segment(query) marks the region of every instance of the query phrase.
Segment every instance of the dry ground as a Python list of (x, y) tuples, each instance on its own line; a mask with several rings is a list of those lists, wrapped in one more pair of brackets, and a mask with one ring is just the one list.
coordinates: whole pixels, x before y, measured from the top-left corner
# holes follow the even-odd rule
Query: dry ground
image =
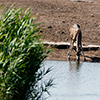
[[(0, 0), (0, 4), (3, 4), (7, 6), (13, 4), (14, 2), (15, 6), (25, 8), (31, 7), (32, 9), (32, 14), (37, 14), (38, 12), (38, 22), (45, 22), (42, 24), (41, 25), (42, 28), (41, 33), (43, 37), (41, 38), (46, 41), (64, 42), (65, 42), (67, 37), (67, 41), (69, 41), (69, 34), (68, 30), (71, 25), (75, 23), (79, 24), (81, 27), (83, 39), (82, 40), (85, 45), (90, 44), (95, 44), (100, 45), (100, 0)], [(54, 50), (53, 50), (47, 59), (58, 60), (67, 60), (67, 53), (68, 49), (56, 49)], [(93, 51), (85, 51), (85, 55), (91, 58), (91, 59), (86, 58), (88, 59), (86, 60), (91, 60), (100, 61), (100, 49)], [(72, 54), (72, 59), (76, 58), (75, 57), (75, 55), (73, 52)]]

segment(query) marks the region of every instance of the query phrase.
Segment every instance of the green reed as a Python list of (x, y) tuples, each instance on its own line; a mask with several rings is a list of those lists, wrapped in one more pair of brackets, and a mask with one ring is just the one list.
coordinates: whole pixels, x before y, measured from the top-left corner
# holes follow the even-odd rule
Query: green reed
[(43, 93), (47, 92), (48, 94), (48, 89), (51, 85), (52, 87), (52, 79), (50, 79), (46, 82), (41, 82), (42, 79), (44, 75), (45, 75), (51, 70), (49, 69), (45, 70), (42, 64), (42, 66), (41, 67), (42, 62), (47, 56), (47, 54), (51, 51), (47, 50), (47, 47), (44, 47), (40, 40), (40, 37), (39, 32), (40, 28), (36, 26), (39, 24), (35, 23), (34, 24), (34, 20), (35, 16), (31, 17), (31, 13), (30, 9), (25, 10), (18, 8), (11, 7), (4, 11), (3, 13), (3, 9), (1, 9), (0, 16), (0, 100), (29, 100), (27, 99), (31, 98), (31, 100), (42, 100), (43, 98)]

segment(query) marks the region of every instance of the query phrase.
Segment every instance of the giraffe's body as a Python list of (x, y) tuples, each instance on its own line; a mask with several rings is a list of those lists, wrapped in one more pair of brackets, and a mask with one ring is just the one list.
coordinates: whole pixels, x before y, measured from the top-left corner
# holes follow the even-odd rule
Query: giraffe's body
[[(80, 54), (82, 50), (82, 34), (80, 28), (81, 27), (77, 24), (75, 24), (71, 27), (70, 27), (69, 31), (70, 35), (70, 40), (71, 38), (70, 45), (71, 45), (68, 53), (68, 59), (70, 59), (70, 54), (73, 48), (74, 44), (75, 41), (76, 43), (76, 48), (75, 53), (76, 51), (76, 57), (78, 61), (80, 58)], [(82, 55), (84, 56), (84, 54)], [(84, 59), (85, 59), (86, 58), (84, 58)]]

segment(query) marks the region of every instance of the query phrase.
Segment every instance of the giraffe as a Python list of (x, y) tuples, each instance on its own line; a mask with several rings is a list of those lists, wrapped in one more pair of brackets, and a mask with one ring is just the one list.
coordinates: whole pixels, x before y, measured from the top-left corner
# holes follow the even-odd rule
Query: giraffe
[[(76, 54), (76, 58), (79, 62), (80, 58), (81, 52), (82, 51), (84, 59), (85, 60), (86, 60), (84, 56), (84, 54), (82, 48), (82, 33), (79, 25), (78, 24), (74, 24), (72, 27), (71, 26), (69, 30), (70, 36), (70, 47), (68, 53), (68, 61), (70, 58), (70, 54), (72, 51), (73, 50), (74, 50)], [(73, 48), (75, 41), (76, 43), (76, 50)]]

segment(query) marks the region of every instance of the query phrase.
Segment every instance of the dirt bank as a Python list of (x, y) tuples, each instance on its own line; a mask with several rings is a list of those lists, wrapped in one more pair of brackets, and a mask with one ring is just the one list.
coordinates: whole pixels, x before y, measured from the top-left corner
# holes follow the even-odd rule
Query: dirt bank
[[(32, 14), (34, 14), (38, 13), (38, 22), (43, 22), (45, 23), (41, 24), (42, 29), (41, 31), (42, 37), (43, 35), (42, 39), (46, 41), (62, 42), (66, 42), (66, 37), (68, 42), (69, 40), (69, 34), (68, 30), (71, 25), (75, 23), (79, 24), (81, 27), (83, 39), (82, 40), (84, 44), (93, 44), (100, 45), (100, 0), (8, 0), (0, 0), (0, 4), (10, 5), (14, 3), (16, 5), (14, 6), (25, 8), (31, 7), (32, 9)], [(54, 49), (51, 53), (47, 59), (58, 60), (67, 60), (67, 53), (68, 49)], [(100, 61), (100, 49), (92, 51), (86, 51), (84, 52), (86, 56), (88, 56), (87, 60), (96, 60)], [(74, 59), (75, 59), (75, 55), (73, 52), (71, 58)]]

